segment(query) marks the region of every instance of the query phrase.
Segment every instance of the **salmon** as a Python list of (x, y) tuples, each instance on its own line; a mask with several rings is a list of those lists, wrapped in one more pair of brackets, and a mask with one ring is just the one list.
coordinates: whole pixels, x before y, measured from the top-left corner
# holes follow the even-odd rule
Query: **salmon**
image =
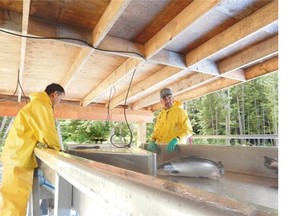
[(223, 175), (224, 177), (224, 166), (222, 162), (221, 161), (217, 162), (208, 159), (195, 156), (185, 156), (168, 161), (161, 164), (157, 167), (157, 175), (183, 176), (184, 177), (200, 177), (213, 179), (215, 180), (219, 180)]
[(278, 173), (278, 159), (265, 156), (264, 157), (264, 166), (269, 169), (274, 170), (275, 170), (275, 173)]

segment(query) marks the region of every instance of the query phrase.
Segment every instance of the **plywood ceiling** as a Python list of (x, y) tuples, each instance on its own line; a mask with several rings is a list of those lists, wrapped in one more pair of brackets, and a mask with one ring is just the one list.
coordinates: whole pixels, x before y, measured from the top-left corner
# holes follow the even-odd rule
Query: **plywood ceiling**
[[(8, 108), (16, 103), (4, 102), (5, 98), (13, 96), (21, 103), (27, 95), (35, 91), (42, 91), (44, 87), (52, 82), (60, 83), (66, 89), (66, 96), (64, 100), (66, 112), (60, 110), (63, 116), (68, 115), (68, 110), (81, 111), (88, 113), (100, 109), (104, 112), (107, 107), (115, 111), (125, 106), (133, 117), (131, 121), (151, 121), (151, 112), (162, 107), (159, 103), (159, 90), (164, 87), (171, 87), (177, 100), (186, 101), (278, 70), (278, 0), (272, 0), (130, 0), (18, 0), (0, 0), (0, 99)], [(88, 118), (105, 118), (93, 116)], [(75, 118), (86, 118), (82, 115)], [(131, 88), (129, 86), (132, 79)]]

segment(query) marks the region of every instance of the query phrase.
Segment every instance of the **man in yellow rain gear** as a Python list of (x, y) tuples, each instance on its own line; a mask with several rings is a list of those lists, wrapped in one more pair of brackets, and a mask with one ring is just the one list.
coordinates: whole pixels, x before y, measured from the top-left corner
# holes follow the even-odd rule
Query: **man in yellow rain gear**
[(171, 89), (165, 88), (160, 91), (161, 104), (162, 103), (164, 107), (160, 112), (157, 117), (156, 122), (150, 143), (148, 145), (148, 150), (153, 152), (157, 152), (157, 143), (167, 143), (167, 149), (166, 147), (167, 152), (174, 152), (176, 145), (181, 144), (186, 144), (186, 138), (190, 135), (192, 135), (192, 127), (190, 121), (186, 112), (182, 107), (182, 103), (178, 101), (174, 101), (174, 98)]
[(28, 202), (32, 189), (34, 168), (38, 167), (38, 166), (34, 152), (35, 147), (38, 142), (46, 144), (50, 148), (60, 151), (60, 142), (56, 128), (53, 112), (54, 106), (59, 103), (64, 96), (65, 92), (62, 86), (58, 84), (52, 83), (46, 87), (45, 91), (34, 93), (30, 95), (30, 102), (23, 107), (16, 116), (5, 142), (3, 153), (1, 158), (3, 165), (3, 171), (2, 182), (0, 190), (0, 216), (25, 216)]

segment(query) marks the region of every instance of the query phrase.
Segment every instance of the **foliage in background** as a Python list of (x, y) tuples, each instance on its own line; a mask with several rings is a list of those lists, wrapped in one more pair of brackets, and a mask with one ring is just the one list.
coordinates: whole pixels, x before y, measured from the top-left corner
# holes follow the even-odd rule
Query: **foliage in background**
[[(128, 128), (126, 123), (122, 122), (95, 121), (93, 120), (59, 120), (61, 128), (61, 132), (62, 138), (64, 144), (69, 143), (100, 143), (108, 141), (110, 142), (110, 138), (113, 134), (113, 142), (118, 143), (128, 143), (130, 140), (130, 132)], [(137, 132), (133, 124), (129, 124), (133, 134), (133, 137), (136, 137)]]
[(2, 152), (3, 147), (5, 140), (6, 137), (9, 131), (9, 128), (12, 123), (14, 118), (10, 117), (1, 117), (0, 115), (0, 152)]
[(154, 118), (152, 123), (147, 123), (146, 126), (146, 143), (149, 143), (151, 140), (154, 129), (154, 126), (156, 122), (156, 118), (160, 111), (159, 110), (155, 112), (154, 113)]
[[(278, 73), (274, 73), (232, 87), (215, 92), (191, 101), (187, 102), (187, 110), (193, 129), (194, 135), (253, 135), (274, 134), (278, 134)], [(232, 140), (231, 144), (252, 145), (274, 145), (273, 141), (269, 140), (264, 141), (254, 140)], [(210, 139), (196, 140), (192, 143), (211, 144), (225, 145), (225, 140), (215, 140)]]
[(94, 142), (100, 142), (107, 141), (110, 131), (110, 126), (109, 122), (97, 121), (91, 120), (87, 121), (83, 120), (59, 120), (60, 125), (61, 127), (61, 131), (62, 139), (64, 143), (81, 143), (89, 141)]
[[(225, 89), (221, 90), (199, 98), (186, 102), (186, 109), (192, 125), (194, 135), (241, 135), (278, 134), (278, 73), (274, 73)], [(79, 120), (59, 120), (61, 128), (62, 139), (64, 143), (104, 142), (105, 140), (109, 140), (112, 135), (115, 134), (115, 142), (130, 142), (130, 133), (126, 124), (122, 122), (89, 121)], [(4, 117), (0, 117), (0, 150), (4, 143), (4, 139), (7, 134), (9, 125), (13, 118)], [(231, 140), (231, 145), (274, 145), (273, 140), (266, 140), (264, 144), (258, 140)], [(225, 145), (225, 140), (215, 139), (193, 139), (193, 144), (202, 144)], [(154, 128), (155, 120), (159, 111), (154, 113), (154, 123), (147, 123), (147, 142), (149, 142)], [(136, 128), (133, 123), (129, 123), (133, 136), (135, 142), (137, 134)]]
[(118, 144), (124, 144), (126, 145), (131, 142), (132, 145), (136, 143), (137, 137), (137, 128), (133, 123), (129, 123), (129, 126), (132, 132), (132, 136), (131, 138), (131, 134), (127, 125), (125, 122), (114, 122), (110, 125), (112, 125), (110, 136), (110, 140), (111, 142), (111, 137), (113, 137), (112, 142), (117, 145)]

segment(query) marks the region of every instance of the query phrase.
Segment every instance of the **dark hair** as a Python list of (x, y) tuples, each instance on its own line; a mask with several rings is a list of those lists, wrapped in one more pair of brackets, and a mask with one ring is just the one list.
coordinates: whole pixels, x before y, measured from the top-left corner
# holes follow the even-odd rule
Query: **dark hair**
[(60, 85), (56, 83), (51, 83), (53, 84), (48, 85), (45, 90), (45, 92), (49, 95), (54, 92), (56, 91), (61, 93), (65, 94), (65, 92), (64, 88)]

